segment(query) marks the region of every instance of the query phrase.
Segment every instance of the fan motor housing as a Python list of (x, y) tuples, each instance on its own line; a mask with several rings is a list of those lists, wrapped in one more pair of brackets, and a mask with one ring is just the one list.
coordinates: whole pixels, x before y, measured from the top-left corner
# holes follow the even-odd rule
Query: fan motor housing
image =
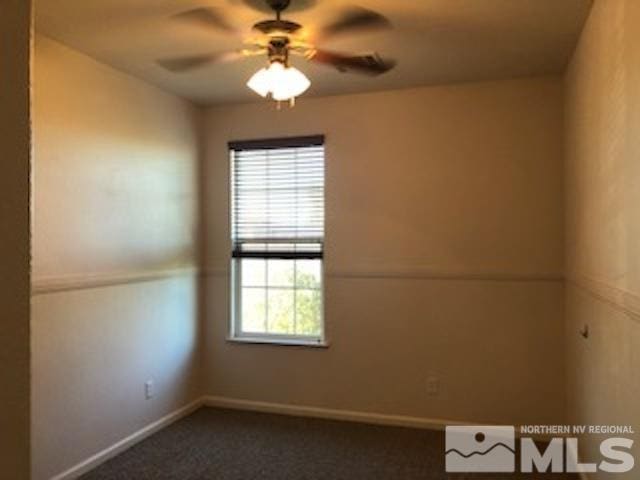
[(268, 54), (270, 62), (278, 61), (286, 65), (288, 64), (289, 50), (289, 46), (290, 42), (287, 37), (275, 37), (270, 40), (268, 48)]
[(270, 35), (276, 33), (281, 33), (292, 34), (296, 32), (301, 28), (302, 28), (300, 24), (291, 21), (283, 20), (266, 20), (255, 24), (253, 28), (265, 34)]
[(253, 28), (267, 35), (271, 35), (279, 33), (288, 34), (293, 34), (301, 28), (301, 25), (295, 22), (284, 20), (281, 17), (281, 13), (290, 6), (290, 0), (265, 0), (269, 7), (276, 12), (276, 20), (270, 20), (262, 21), (254, 25)]

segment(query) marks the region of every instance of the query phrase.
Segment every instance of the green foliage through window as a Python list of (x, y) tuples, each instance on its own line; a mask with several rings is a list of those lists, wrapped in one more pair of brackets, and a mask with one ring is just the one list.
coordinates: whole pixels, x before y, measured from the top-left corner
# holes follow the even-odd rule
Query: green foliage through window
[(250, 333), (262, 333), (319, 337), (321, 333), (322, 310), (321, 269), (320, 260), (265, 260), (243, 259), (241, 268), (242, 282), (242, 331)]

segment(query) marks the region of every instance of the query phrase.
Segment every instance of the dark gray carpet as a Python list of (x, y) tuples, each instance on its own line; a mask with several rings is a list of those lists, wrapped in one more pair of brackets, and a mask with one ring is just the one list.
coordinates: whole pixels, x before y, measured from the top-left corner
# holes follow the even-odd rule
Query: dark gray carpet
[(445, 474), (444, 469), (444, 432), (369, 425), (354, 423), (208, 408), (203, 408), (150, 437), (85, 475), (82, 480), (283, 480), (370, 480), (509, 479), (574, 480), (574, 476), (553, 474)]

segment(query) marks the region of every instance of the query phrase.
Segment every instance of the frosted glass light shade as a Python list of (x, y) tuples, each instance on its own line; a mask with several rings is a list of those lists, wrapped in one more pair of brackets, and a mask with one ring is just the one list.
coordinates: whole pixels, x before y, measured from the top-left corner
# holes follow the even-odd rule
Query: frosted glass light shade
[(269, 72), (266, 68), (262, 68), (251, 77), (247, 83), (247, 86), (262, 97), (266, 97), (270, 90), (270, 76)]
[(247, 83), (247, 86), (264, 98), (270, 93), (274, 100), (281, 101), (289, 100), (300, 95), (306, 91), (310, 85), (310, 81), (304, 74), (294, 67), (286, 67), (280, 62), (275, 62), (271, 63), (267, 69), (264, 68), (255, 73)]

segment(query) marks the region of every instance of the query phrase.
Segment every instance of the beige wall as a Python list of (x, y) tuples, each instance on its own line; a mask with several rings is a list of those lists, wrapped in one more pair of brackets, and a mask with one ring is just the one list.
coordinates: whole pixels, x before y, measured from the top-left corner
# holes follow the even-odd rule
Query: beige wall
[[(563, 247), (562, 84), (558, 78), (533, 79), (300, 100), (295, 109), (278, 112), (269, 102), (209, 109), (206, 120), (207, 154), (203, 183), (206, 187), (205, 211), (206, 325), (206, 390), (208, 394), (255, 400), (459, 420), (516, 423), (555, 423), (564, 419), (563, 313)], [(228, 322), (229, 205), (227, 140), (326, 133), (326, 312), (330, 349), (314, 349), (232, 344), (225, 342)], [(441, 394), (436, 397), (427, 396), (426, 378), (431, 374), (441, 377)]]
[[(35, 52), (34, 137), (35, 141), (33, 275), (35, 294), (32, 301), (33, 389), (33, 479), (44, 479), (64, 471), (197, 397), (197, 289), (193, 269), (195, 264), (197, 200), (196, 175), (198, 156), (197, 126), (198, 114), (189, 104), (94, 61), (44, 37), (37, 36)], [(145, 400), (144, 381), (155, 380), (156, 397)]]
[[(631, 424), (640, 432), (640, 294), (640, 112), (640, 3), (636, 0), (597, 0), (593, 9), (566, 77), (567, 157), (567, 219), (567, 272), (570, 282), (567, 291), (567, 321), (568, 409), (571, 421), (584, 424)], [(586, 460), (597, 459), (598, 438), (590, 438), (583, 453)], [(591, 328), (589, 340), (582, 339), (577, 332), (585, 325)], [(640, 437), (636, 436), (635, 458), (640, 460)], [(637, 478), (637, 473), (631, 473), (617, 478)]]
[(0, 303), (0, 431), (0, 477), (21, 480), (29, 478), (29, 397), (30, 393), (29, 376), (29, 263), (30, 233), (29, 228), (30, 140), (31, 136), (29, 95), (30, 77), (30, 44), (31, 10), (30, 2), (22, 0), (4, 0), (0, 5), (0, 159), (2, 171), (0, 175)]

